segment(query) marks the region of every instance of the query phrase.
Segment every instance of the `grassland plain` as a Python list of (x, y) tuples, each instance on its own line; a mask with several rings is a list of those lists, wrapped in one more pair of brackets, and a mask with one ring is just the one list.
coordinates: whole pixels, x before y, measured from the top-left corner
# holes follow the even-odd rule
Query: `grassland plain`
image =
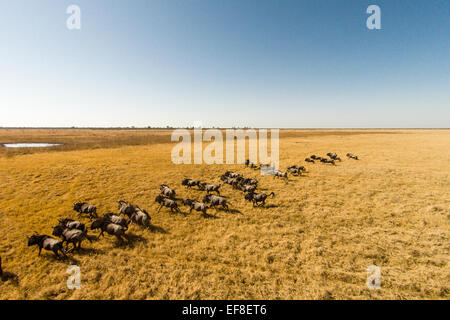
[[(353, 130), (341, 131), (301, 130), (281, 131), (280, 158), (281, 170), (292, 164), (303, 164), (309, 169), (306, 177), (293, 177), (286, 182), (239, 165), (174, 165), (170, 158), (172, 145), (168, 132), (149, 131), (96, 131), (96, 138), (87, 132), (56, 130), (28, 132), (0, 130), (1, 140), (5, 142), (59, 142), (69, 145), (58, 149), (28, 150), (23, 154), (0, 150), (0, 253), (5, 271), (17, 277), (0, 282), (0, 299), (433, 299), (448, 299), (450, 295), (449, 240), (450, 196), (450, 130)], [(71, 254), (70, 261), (59, 261), (46, 251), (38, 258), (36, 248), (28, 248), (25, 236), (35, 231), (51, 235), (51, 227), (61, 217), (77, 217), (72, 210), (73, 201), (83, 200), (96, 205), (100, 213), (117, 210), (117, 202), (120, 198), (138, 204), (150, 213), (154, 227), (148, 231), (134, 225), (130, 227), (131, 242), (125, 246), (109, 236), (92, 243), (84, 242), (84, 252)], [(183, 189), (180, 183), (185, 176), (219, 184), (219, 176), (228, 169), (259, 179), (261, 191), (275, 191), (275, 199), (269, 199), (267, 208), (254, 208), (236, 191), (226, 185), (221, 189), (238, 212), (217, 211), (217, 219), (205, 219), (200, 214), (174, 215), (163, 209), (157, 214), (154, 200), (160, 183), (170, 184), (181, 197), (201, 198), (201, 191)], [(304, 158), (312, 153), (322, 155), (333, 151), (342, 156), (349, 152), (359, 155), (361, 161), (345, 160), (335, 166), (303, 163)], [(66, 269), (69, 264), (81, 266), (81, 290), (68, 290)], [(381, 290), (368, 290), (366, 268), (373, 264), (381, 268)], [(48, 141), (49, 133), (60, 137)], [(136, 134), (141, 137), (138, 143), (133, 143)]]

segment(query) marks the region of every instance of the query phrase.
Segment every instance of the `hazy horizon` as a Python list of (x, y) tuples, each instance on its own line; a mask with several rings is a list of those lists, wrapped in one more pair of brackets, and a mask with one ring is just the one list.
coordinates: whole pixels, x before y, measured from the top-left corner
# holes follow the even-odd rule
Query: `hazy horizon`
[[(85, 0), (63, 1), (44, 0), (37, 2), (19, 1), (0, 3), (0, 127), (69, 128), (191, 127), (200, 120), (205, 127), (231, 128), (236, 127), (306, 129), (443, 129), (450, 128), (450, 19), (450, 2), (438, 0), (430, 1), (292, 1), (217, 0), (211, 1), (178, 0), (168, 1), (89, 1)], [(66, 27), (67, 7), (74, 4), (81, 8), (81, 30), (70, 30)], [(368, 30), (366, 8), (373, 3), (381, 8), (381, 30)]]

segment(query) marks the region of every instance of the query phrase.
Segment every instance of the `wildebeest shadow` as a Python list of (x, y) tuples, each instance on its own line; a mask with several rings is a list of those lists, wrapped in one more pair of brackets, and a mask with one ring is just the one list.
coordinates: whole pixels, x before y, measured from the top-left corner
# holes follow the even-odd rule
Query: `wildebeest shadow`
[(165, 229), (159, 226), (153, 225), (151, 225), (147, 228), (152, 232), (157, 233), (168, 234), (169, 232), (165, 230)]
[(228, 212), (228, 213), (237, 214), (243, 214), (240, 210), (236, 209), (228, 209), (228, 210), (224, 208), (216, 208), (217, 211)]
[(121, 246), (122, 245), (134, 246), (135, 244), (140, 242), (143, 243), (147, 242), (147, 239), (139, 235), (137, 235), (132, 233), (128, 233), (126, 236), (126, 240), (128, 241), (121, 242), (118, 240), (117, 239), (116, 243), (119, 242)]
[(277, 208), (280, 206), (273, 204), (270, 204), (266, 205), (260, 207), (262, 208), (268, 209), (271, 208)]
[(41, 258), (52, 261), (53, 262), (57, 261), (58, 262), (65, 263), (69, 262), (73, 264), (79, 264), (79, 260), (73, 257), (71, 254), (73, 254), (73, 252), (67, 252), (67, 253), (66, 257), (65, 257), (61, 255), (58, 257), (52, 254), (43, 254), (39, 257)]
[(9, 272), (5, 271), (7, 272), (3, 272), (3, 273), (0, 277), (0, 278), (3, 282), (10, 281), (16, 286), (20, 285), (19, 284), (19, 279), (17, 275), (17, 274)]
[(104, 253), (104, 250), (99, 249), (95, 248), (88, 248), (82, 247), (81, 250), (75, 250), (71, 252), (71, 253), (82, 256), (86, 255), (95, 254), (99, 254)]
[(206, 213), (203, 214), (201, 214), (201, 218), (202, 217), (206, 219), (219, 219), (221, 218), (215, 215), (213, 215)]

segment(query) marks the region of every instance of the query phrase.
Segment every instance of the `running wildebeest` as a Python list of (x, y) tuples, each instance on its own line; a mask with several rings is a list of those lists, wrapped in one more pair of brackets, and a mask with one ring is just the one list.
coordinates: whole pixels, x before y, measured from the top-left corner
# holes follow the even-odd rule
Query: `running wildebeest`
[(329, 159), (323, 158), (319, 161), (323, 163), (335, 165), (335, 161), (333, 159)]
[[(133, 222), (140, 225), (148, 227), (150, 224), (150, 220), (151, 220), (150, 216), (147, 212), (147, 211), (140, 209), (139, 206), (130, 204), (122, 200), (121, 200), (117, 203), (119, 203), (119, 213), (122, 214), (126, 215), (130, 218), (131, 222)], [(128, 221), (127, 226), (124, 226), (124, 222), (119, 223), (124, 227), (128, 226), (129, 222)], [(112, 213), (111, 217), (115, 216)], [(117, 218), (114, 219), (118, 220)]]
[(210, 205), (210, 207), (214, 207), (218, 205), (222, 206), (222, 207), (228, 211), (229, 211), (229, 209), (228, 205), (231, 205), (231, 203), (227, 201), (227, 199), (223, 197), (210, 194), (204, 197), (202, 201), (204, 202), (202, 203), (209, 203)]
[(359, 160), (358, 156), (354, 155), (350, 153), (347, 153), (346, 155), (347, 157), (355, 160)]
[(265, 204), (265, 202), (268, 196), (272, 196), (272, 199), (275, 195), (274, 191), (269, 194), (261, 193), (249, 193), (245, 194), (244, 199), (253, 203), (253, 206), (258, 205), (258, 202), (262, 202), (261, 203), (260, 205), (264, 206)]
[(336, 153), (327, 153), (327, 156), (336, 161), (341, 161), (340, 157), (338, 157)]
[(176, 194), (175, 190), (172, 189), (168, 186), (164, 184), (162, 184), (160, 185), (161, 195), (162, 195), (169, 198), (174, 199)]
[(248, 185), (243, 183), (239, 183), (241, 184), (238, 184), (238, 187), (241, 191), (246, 192), (255, 192), (257, 187), (254, 185)]
[(38, 245), (39, 249), (38, 257), (39, 256), (41, 255), (41, 250), (44, 249), (49, 251), (53, 251), (57, 258), (59, 258), (58, 250), (62, 253), (64, 257), (66, 257), (66, 253), (64, 249), (63, 248), (62, 242), (50, 236), (46, 235), (40, 235), (35, 232), (36, 233), (31, 236), (27, 236), (28, 242), (28, 246), (37, 245)]
[(220, 194), (219, 188), (222, 186), (220, 185), (207, 184), (206, 182), (205, 182), (198, 184), (200, 190), (205, 191), (206, 191), (208, 195), (211, 192), (216, 192), (219, 196)]
[(82, 202), (83, 203), (74, 203), (73, 207), (74, 211), (78, 212), (79, 214), (79, 216), (83, 214), (88, 214), (90, 219), (95, 218), (97, 218), (98, 217), (96, 212), (97, 208), (94, 206), (90, 204)]
[(276, 177), (278, 177), (288, 179), (288, 177), (287, 172), (284, 173), (278, 170), (276, 171), (275, 171), (273, 176)]
[(63, 219), (59, 219), (58, 221), (61, 226), (67, 229), (77, 229), (83, 231), (87, 230), (85, 226), (82, 222), (67, 218)]
[[(92, 242), (87, 236), (87, 231), (83, 231), (76, 229), (67, 229), (60, 225), (58, 225), (53, 227), (53, 235), (61, 238), (62, 242), (62, 246), (66, 241), (66, 252), (68, 252), (70, 242), (74, 245), (72, 250), (78, 249), (76, 250), (81, 250), (81, 244), (84, 239), (88, 239), (91, 243)], [(78, 243), (78, 248), (77, 246)]]
[(190, 188), (194, 186), (199, 186), (200, 182), (200, 181), (189, 179), (188, 178), (184, 179), (181, 183), (182, 185), (187, 187)]
[(224, 175), (231, 178), (236, 178), (241, 177), (241, 175), (237, 173), (229, 171), (226, 171)]
[(137, 207), (137, 208), (133, 214), (131, 215), (130, 220), (135, 223), (142, 226), (146, 227), (150, 227), (150, 222), (151, 218), (149, 214), (144, 210), (142, 210)]
[(208, 206), (203, 203), (196, 200), (188, 199), (186, 199), (182, 201), (184, 205), (190, 207), (190, 209), (189, 213), (191, 213), (193, 209), (194, 210), (198, 211), (203, 213), (204, 217), (205, 215), (206, 217), (207, 213)]
[(249, 167), (252, 169), (256, 170), (260, 168), (259, 167), (253, 163), (250, 163)]
[(256, 179), (246, 178), (242, 180), (242, 184), (248, 185), (252, 185), (257, 186), (258, 182)]
[(306, 157), (305, 162), (315, 163), (315, 161), (309, 158), (307, 158)]
[(287, 168), (287, 172), (288, 172), (295, 176), (300, 176), (302, 173), (303, 172), (299, 169), (295, 167), (289, 167), (291, 168)]
[(124, 227), (120, 225), (114, 223), (105, 218), (98, 218), (93, 221), (91, 225), (91, 230), (100, 229), (102, 230), (97, 238), (101, 238), (99, 237), (104, 235), (105, 230), (108, 234), (116, 236), (116, 238), (123, 242), (124, 241), (122, 237), (128, 238), (127, 237), (125, 233), (127, 231), (127, 227)]
[(113, 213), (107, 213), (103, 215), (103, 217), (111, 222), (122, 226), (127, 228), (128, 226), (131, 222), (131, 220), (128, 220), (121, 216), (117, 214)]
[(158, 212), (160, 211), (163, 206), (170, 208), (171, 212), (174, 213), (179, 213), (181, 212), (177, 204), (174, 200), (167, 198), (161, 195), (159, 195), (155, 198), (155, 202), (159, 203), (160, 205)]

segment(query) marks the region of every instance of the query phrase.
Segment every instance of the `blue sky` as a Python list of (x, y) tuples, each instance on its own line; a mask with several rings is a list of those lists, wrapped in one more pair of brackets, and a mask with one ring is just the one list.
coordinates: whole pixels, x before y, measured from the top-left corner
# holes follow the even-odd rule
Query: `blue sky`
[[(225, 0), (200, 0), (102, 1), (72, 0), (10, 1), (0, 0), (0, 126), (46, 126), (190, 126), (198, 120), (205, 126), (231, 126), (320, 128), (335, 127), (450, 127), (450, 2), (446, 0), (415, 1), (411, 0), (386, 1), (318, 0), (301, 1)], [(367, 6), (375, 4), (381, 7), (381, 30), (366, 29)], [(74, 3), (81, 8), (81, 30), (68, 30), (66, 8)]]

